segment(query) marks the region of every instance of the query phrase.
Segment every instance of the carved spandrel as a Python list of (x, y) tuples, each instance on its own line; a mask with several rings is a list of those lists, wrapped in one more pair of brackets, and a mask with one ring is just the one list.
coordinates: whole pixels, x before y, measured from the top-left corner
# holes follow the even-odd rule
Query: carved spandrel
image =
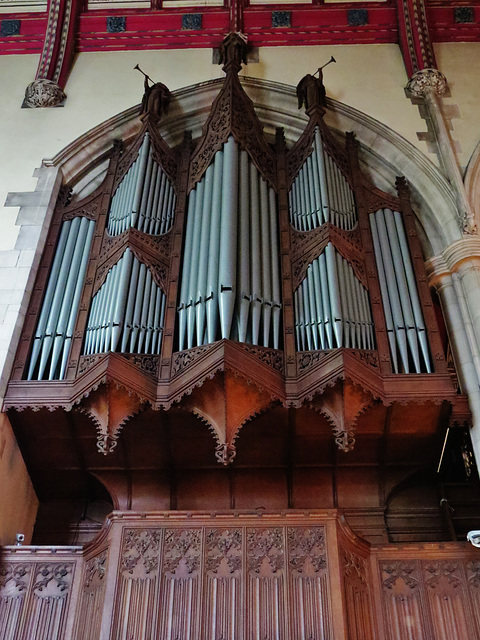
[(311, 528), (289, 528), (287, 532), (288, 542), (288, 551), (289, 567), (294, 577), (311, 577), (316, 576), (320, 573), (325, 573), (326, 569), (326, 555), (325, 532), (323, 527), (313, 527)]
[(132, 354), (127, 354), (123, 353), (121, 356), (133, 363), (139, 369), (145, 373), (155, 377), (157, 372), (159, 356), (152, 355)]
[(300, 372), (304, 372), (313, 367), (323, 360), (328, 356), (328, 351), (314, 351), (312, 352), (297, 352), (297, 365)]
[(173, 359), (172, 374), (174, 375), (179, 373), (190, 366), (192, 364), (200, 357), (212, 348), (208, 345), (199, 347), (195, 347), (191, 349), (179, 352), (173, 354)]
[(201, 557), (201, 529), (188, 529), (184, 530), (168, 529), (165, 532), (165, 537), (163, 559), (163, 573), (169, 578), (191, 578), (195, 577), (199, 574)]
[(205, 542), (206, 548), (206, 553), (205, 568), (208, 575), (212, 575), (217, 578), (223, 578), (240, 577), (242, 568), (242, 529), (215, 529), (207, 529)]
[(417, 565), (415, 561), (395, 561), (391, 562), (385, 562), (381, 563), (382, 577), (382, 586), (384, 590), (401, 591), (405, 589), (412, 590), (418, 589), (420, 582), (420, 577)]
[(149, 578), (153, 578), (157, 575), (159, 559), (159, 551), (161, 536), (161, 531), (154, 529), (127, 529), (124, 533), (124, 538), (122, 548), (122, 555), (121, 568), (124, 578), (136, 578), (140, 577)]
[(249, 528), (247, 531), (247, 564), (250, 574), (254, 576), (265, 577), (277, 577), (283, 574), (285, 566), (285, 556), (284, 549), (283, 532), (281, 528), (258, 529)]
[(284, 368), (284, 356), (283, 351), (257, 346), (246, 344), (242, 344), (243, 349), (247, 352), (257, 357), (260, 361), (278, 371), (282, 372)]
[(424, 562), (423, 564), (425, 584), (430, 589), (444, 588), (449, 586), (455, 589), (461, 586), (462, 582), (462, 577), (458, 563), (450, 561), (438, 561), (436, 562)]
[(345, 231), (336, 227), (330, 223), (325, 223), (321, 227), (308, 231), (291, 230), (292, 246), (292, 278), (293, 288), (296, 289), (305, 277), (309, 266), (323, 251), (328, 242), (332, 242), (339, 253), (352, 267), (355, 275), (363, 286), (367, 288), (367, 276), (364, 261), (362, 256), (358, 228), (351, 231)]
[(367, 566), (366, 559), (350, 551), (344, 550), (343, 553), (343, 569), (345, 577), (354, 582), (359, 582), (363, 585), (367, 585)]
[(96, 220), (98, 217), (100, 212), (102, 201), (102, 194), (94, 199), (86, 202), (74, 209), (64, 214), (63, 219), (65, 221), (74, 219), (76, 217), (84, 217), (90, 220)]
[(107, 552), (106, 550), (89, 560), (86, 565), (84, 583), (83, 587), (84, 591), (94, 591), (103, 584), (107, 566)]
[(211, 113), (203, 128), (203, 136), (192, 158), (190, 166), (188, 192), (197, 184), (211, 162), (214, 155), (228, 139), (231, 134), (242, 148), (246, 150), (260, 173), (269, 183), (272, 187), (276, 187), (276, 158), (263, 136), (263, 127), (256, 116), (252, 102), (243, 89), (236, 73), (229, 73), (225, 79), (223, 86), (213, 105)]
[(30, 578), (31, 567), (28, 563), (23, 564), (3, 563), (0, 566), (0, 598), (17, 597), (21, 595), (25, 595)]
[(480, 561), (471, 561), (466, 564), (467, 574), (467, 578), (468, 584), (476, 590), (480, 590)]
[(33, 589), (33, 593), (38, 597), (44, 598), (55, 597), (55, 598), (66, 597), (69, 593), (73, 577), (74, 563), (42, 563), (36, 565), (35, 570)]

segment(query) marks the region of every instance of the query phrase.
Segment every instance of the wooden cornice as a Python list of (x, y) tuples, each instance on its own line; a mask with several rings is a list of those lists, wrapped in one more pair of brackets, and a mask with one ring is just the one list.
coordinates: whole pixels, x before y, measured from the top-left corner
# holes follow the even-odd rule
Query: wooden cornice
[(57, 381), (35, 381), (13, 380), (9, 383), (3, 409), (15, 408), (20, 410), (29, 407), (63, 407), (68, 410), (100, 385), (109, 382), (129, 389), (155, 408), (169, 408), (220, 371), (231, 370), (252, 384), (262, 388), (272, 397), (286, 406), (299, 406), (339, 379), (349, 378), (369, 391), (384, 403), (429, 401), (440, 402), (447, 400), (453, 404), (458, 397), (449, 373), (381, 375), (378, 352), (344, 348), (325, 351), (298, 352), (297, 357), (297, 376), (285, 378), (283, 352), (230, 341), (224, 340), (212, 344), (173, 354), (172, 373), (170, 380), (156, 379), (155, 366), (157, 356), (123, 355), (111, 353), (80, 357), (79, 369), (80, 373), (75, 380)]

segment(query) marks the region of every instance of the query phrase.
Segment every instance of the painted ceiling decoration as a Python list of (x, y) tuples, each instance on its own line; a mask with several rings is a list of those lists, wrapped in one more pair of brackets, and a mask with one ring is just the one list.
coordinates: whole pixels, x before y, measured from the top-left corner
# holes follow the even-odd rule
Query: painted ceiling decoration
[[(480, 3), (474, 0), (467, 6), (460, 0), (372, 0), (368, 2), (327, 0), (320, 2), (266, 2), (231, 0), (226, 4), (210, 0), (138, 0), (92, 0), (84, 5), (76, 0), (9, 0), (0, 0), (0, 54), (42, 53), (42, 61), (35, 80), (50, 80), (64, 90), (73, 52), (205, 47), (217, 49), (227, 31), (240, 31), (246, 34), (251, 46), (389, 43), (400, 43), (409, 78), (418, 69), (436, 67), (432, 42), (477, 41), (480, 33)], [(44, 65), (49, 58), (52, 64)]]

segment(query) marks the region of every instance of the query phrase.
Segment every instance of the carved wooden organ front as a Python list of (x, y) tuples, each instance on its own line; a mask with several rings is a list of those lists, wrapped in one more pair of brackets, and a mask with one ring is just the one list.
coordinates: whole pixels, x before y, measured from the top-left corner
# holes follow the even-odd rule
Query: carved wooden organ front
[[(348, 134), (344, 150), (324, 122), (325, 106), (321, 100), (307, 105), (308, 124), (299, 140), (288, 151), (281, 129), (271, 145), (238, 78), (239, 64), (232, 58), (225, 63), (226, 78), (199, 139), (192, 144), (187, 135), (180, 148), (170, 149), (159, 133), (156, 118), (147, 115), (134, 142), (128, 148), (115, 144), (104, 183), (82, 201), (59, 200), (38, 275), (6, 400), (7, 408), (62, 406), (68, 409), (77, 404), (91, 414), (99, 429), (99, 450), (106, 453), (114, 447), (123, 422), (149, 404), (154, 410), (169, 409), (175, 402), (200, 416), (214, 428), (218, 460), (226, 464), (234, 459), (237, 432), (248, 419), (276, 403), (290, 408), (307, 404), (328, 416), (341, 449), (351, 449), (356, 416), (374, 403), (408, 402), (420, 398), (455, 404), (457, 396), (447, 368), (427, 282), (405, 180), (397, 180), (398, 197), (376, 189), (359, 170), (356, 139)], [(88, 395), (114, 386), (128, 390), (117, 418)], [(219, 419), (214, 405), (223, 396), (227, 409)], [(118, 401), (107, 390), (105, 404)], [(335, 388), (337, 400), (324, 390)]]

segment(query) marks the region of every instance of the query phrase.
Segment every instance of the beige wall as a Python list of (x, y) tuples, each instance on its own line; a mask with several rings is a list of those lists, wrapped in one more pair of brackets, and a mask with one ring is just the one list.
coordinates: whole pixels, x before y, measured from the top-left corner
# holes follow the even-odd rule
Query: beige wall
[(23, 533), (25, 537), (25, 545), (30, 543), (37, 510), (38, 502), (26, 469), (23, 459), (16, 442), (6, 414), (0, 414), (0, 545), (15, 544), (15, 533)]
[[(37, 110), (20, 109), (25, 88), (34, 78), (38, 60), (38, 56), (3, 56), (0, 68), (0, 85), (9, 89), (4, 95), (0, 125), (0, 140), (2, 152), (0, 172), (0, 208), (9, 191), (26, 191), (34, 189), (32, 174), (43, 158), (52, 157), (70, 142), (91, 128), (140, 101), (143, 90), (142, 76), (132, 69), (137, 62), (150, 76), (163, 82), (172, 90), (222, 76), (221, 67), (212, 64), (212, 51), (208, 49), (172, 51), (83, 53), (78, 55), (66, 88), (68, 98), (64, 108)], [(259, 63), (250, 63), (245, 70), (245, 75), (295, 85), (305, 73), (311, 72), (334, 55), (338, 62), (325, 69), (325, 81), (328, 95), (354, 107), (383, 122), (426, 153), (426, 144), (417, 140), (416, 132), (426, 129), (417, 109), (404, 97), (403, 88), (407, 80), (398, 46), (393, 45), (351, 46), (327, 47), (281, 47), (260, 49)], [(14, 249), (17, 231), (14, 226), (16, 213), (14, 208), (1, 211), (2, 219), (0, 250)]]
[(457, 144), (457, 156), (462, 169), (466, 167), (475, 148), (480, 141), (480, 117), (479, 113), (480, 97), (480, 42), (473, 43), (443, 43), (435, 45), (435, 52), (439, 69), (446, 75), (452, 96), (444, 99), (444, 103), (447, 117), (451, 115), (452, 137)]

